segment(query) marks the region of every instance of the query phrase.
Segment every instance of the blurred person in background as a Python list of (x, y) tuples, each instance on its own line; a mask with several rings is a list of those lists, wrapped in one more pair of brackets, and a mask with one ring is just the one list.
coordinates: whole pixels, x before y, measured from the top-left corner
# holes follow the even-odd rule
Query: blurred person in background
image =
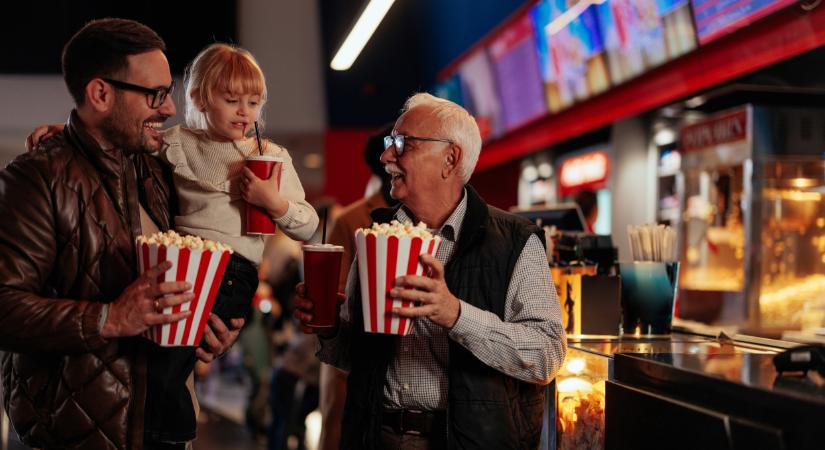
[(564, 360), (566, 345), (560, 306), (552, 282), (541, 230), (527, 220), (487, 205), (469, 184), (482, 145), (476, 120), (458, 104), (423, 93), (409, 98), (391, 134), (387, 136), (381, 160), (391, 176), (391, 196), (402, 204), (394, 208), (373, 211), (373, 221), (384, 224), (394, 219), (404, 224), (423, 222), (442, 240), (435, 257), (424, 254), (418, 259), (430, 276), (398, 276), (388, 295), (413, 303), (411, 307), (391, 309), (393, 314), (414, 319), (410, 336), (365, 333), (358, 270), (351, 270), (338, 327), (316, 331), (306, 325), (312, 320), (312, 299), (304, 298), (304, 285), (297, 286), (296, 313), (307, 331), (319, 333), (319, 358), (349, 373), (346, 402), (342, 425), (341, 449), (535, 448), (539, 445), (547, 384), (551, 382)]
[[(368, 138), (364, 151), (365, 161), (373, 174), (373, 179), (379, 180), (377, 187), (373, 192), (345, 207), (334, 224), (328, 240), (331, 244), (344, 246), (339, 281), (339, 292), (343, 292), (346, 286), (347, 278), (355, 253), (354, 233), (358, 228), (369, 227), (372, 223), (371, 212), (376, 209), (385, 208), (396, 203), (390, 195), (390, 175), (385, 171), (380, 159), (384, 149), (383, 138), (391, 133), (394, 123), (390, 123)], [(319, 407), (322, 417), (322, 425), (319, 449), (324, 450), (339, 449), (341, 430), (341, 422), (346, 394), (346, 373), (326, 363), (321, 363), (320, 374), (320, 403)]]
[[(272, 416), (268, 441), (268, 448), (274, 450), (305, 449), (305, 418), (319, 406), (319, 378), (320, 362), (315, 356), (315, 338), (302, 332), (293, 322), (294, 304), (294, 284), (289, 297), (281, 299), (288, 302), (283, 306), (284, 316), (282, 332), (287, 339), (284, 349), (276, 362), (270, 386), (270, 405)], [(329, 222), (334, 222), (339, 216), (341, 208), (334, 199), (325, 197), (314, 202), (317, 214)], [(323, 226), (319, 226), (315, 234), (306, 242), (311, 243), (320, 243), (323, 239)], [(303, 278), (302, 253), (299, 248), (298, 255), (301, 280)]]
[(598, 206), (597, 194), (591, 190), (585, 189), (578, 192), (574, 195), (574, 201), (579, 207), (585, 220), (587, 229), (585, 231), (589, 233), (593, 233), (595, 224), (598, 218), (599, 211)]

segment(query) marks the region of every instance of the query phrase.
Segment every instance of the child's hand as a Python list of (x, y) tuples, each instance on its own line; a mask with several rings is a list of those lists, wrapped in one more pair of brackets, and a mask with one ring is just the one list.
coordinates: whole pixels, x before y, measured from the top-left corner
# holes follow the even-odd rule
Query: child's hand
[(256, 206), (263, 208), (268, 211), (269, 215), (275, 219), (282, 217), (287, 212), (289, 204), (280, 194), (277, 181), (277, 177), (273, 176), (267, 180), (263, 180), (257, 177), (250, 169), (245, 167), (242, 174), (240, 187), (242, 195), (245, 201)]

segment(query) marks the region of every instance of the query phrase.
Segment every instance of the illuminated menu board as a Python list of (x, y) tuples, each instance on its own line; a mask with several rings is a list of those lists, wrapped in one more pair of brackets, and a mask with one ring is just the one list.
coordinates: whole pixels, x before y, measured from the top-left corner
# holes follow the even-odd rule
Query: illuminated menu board
[(687, 0), (608, 0), (597, 6), (599, 25), (604, 42), (609, 63), (611, 81), (616, 85), (692, 50), (697, 46), (689, 6)]
[(462, 92), (461, 81), (458, 74), (454, 74), (454, 75), (441, 82), (436, 83), (432, 90), (433, 94), (438, 97), (446, 99), (463, 106), (464, 102)]
[(601, 34), (599, 29), (595, 6), (583, 3), (570, 6), (577, 9), (573, 19), (567, 22), (559, 18), (569, 11), (566, 0), (543, 0), (531, 9), (531, 16), (537, 32), (537, 45), (540, 55), (540, 66), (549, 109), (554, 112), (564, 109), (577, 101), (581, 101), (608, 89), (610, 85)]
[(796, 3), (796, 0), (692, 0), (694, 17), (699, 43), (703, 45), (731, 32), (747, 25), (786, 6)]
[(503, 135), (504, 125), (503, 114), (498, 95), (494, 76), (486, 50), (482, 48), (476, 51), (459, 66), (458, 73), (461, 84), (461, 97), (465, 108), (477, 121), (483, 141)]
[(534, 30), (529, 16), (525, 15), (508, 26), (490, 45), (489, 50), (493, 67), (498, 83), (499, 98), (503, 111), (504, 131), (509, 131), (546, 113), (547, 107), (544, 97), (535, 42)]

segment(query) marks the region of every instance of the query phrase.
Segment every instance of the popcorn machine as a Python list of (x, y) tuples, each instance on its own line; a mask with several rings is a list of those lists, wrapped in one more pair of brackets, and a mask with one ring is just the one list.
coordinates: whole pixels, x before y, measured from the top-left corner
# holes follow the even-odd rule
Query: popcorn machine
[(786, 330), (814, 330), (825, 326), (825, 145), (825, 110), (748, 105), (716, 114), (682, 128), (680, 135), (684, 197), (682, 215), (680, 288), (676, 316), (718, 325), (737, 325), (755, 334), (774, 335)]

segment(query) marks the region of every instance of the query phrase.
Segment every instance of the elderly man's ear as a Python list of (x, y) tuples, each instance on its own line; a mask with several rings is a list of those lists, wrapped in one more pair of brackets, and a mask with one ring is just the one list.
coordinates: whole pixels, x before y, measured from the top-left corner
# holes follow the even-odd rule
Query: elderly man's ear
[(447, 150), (444, 159), (444, 164), (442, 170), (442, 178), (446, 179), (458, 172), (460, 165), (462, 150), (457, 144), (451, 144)]

